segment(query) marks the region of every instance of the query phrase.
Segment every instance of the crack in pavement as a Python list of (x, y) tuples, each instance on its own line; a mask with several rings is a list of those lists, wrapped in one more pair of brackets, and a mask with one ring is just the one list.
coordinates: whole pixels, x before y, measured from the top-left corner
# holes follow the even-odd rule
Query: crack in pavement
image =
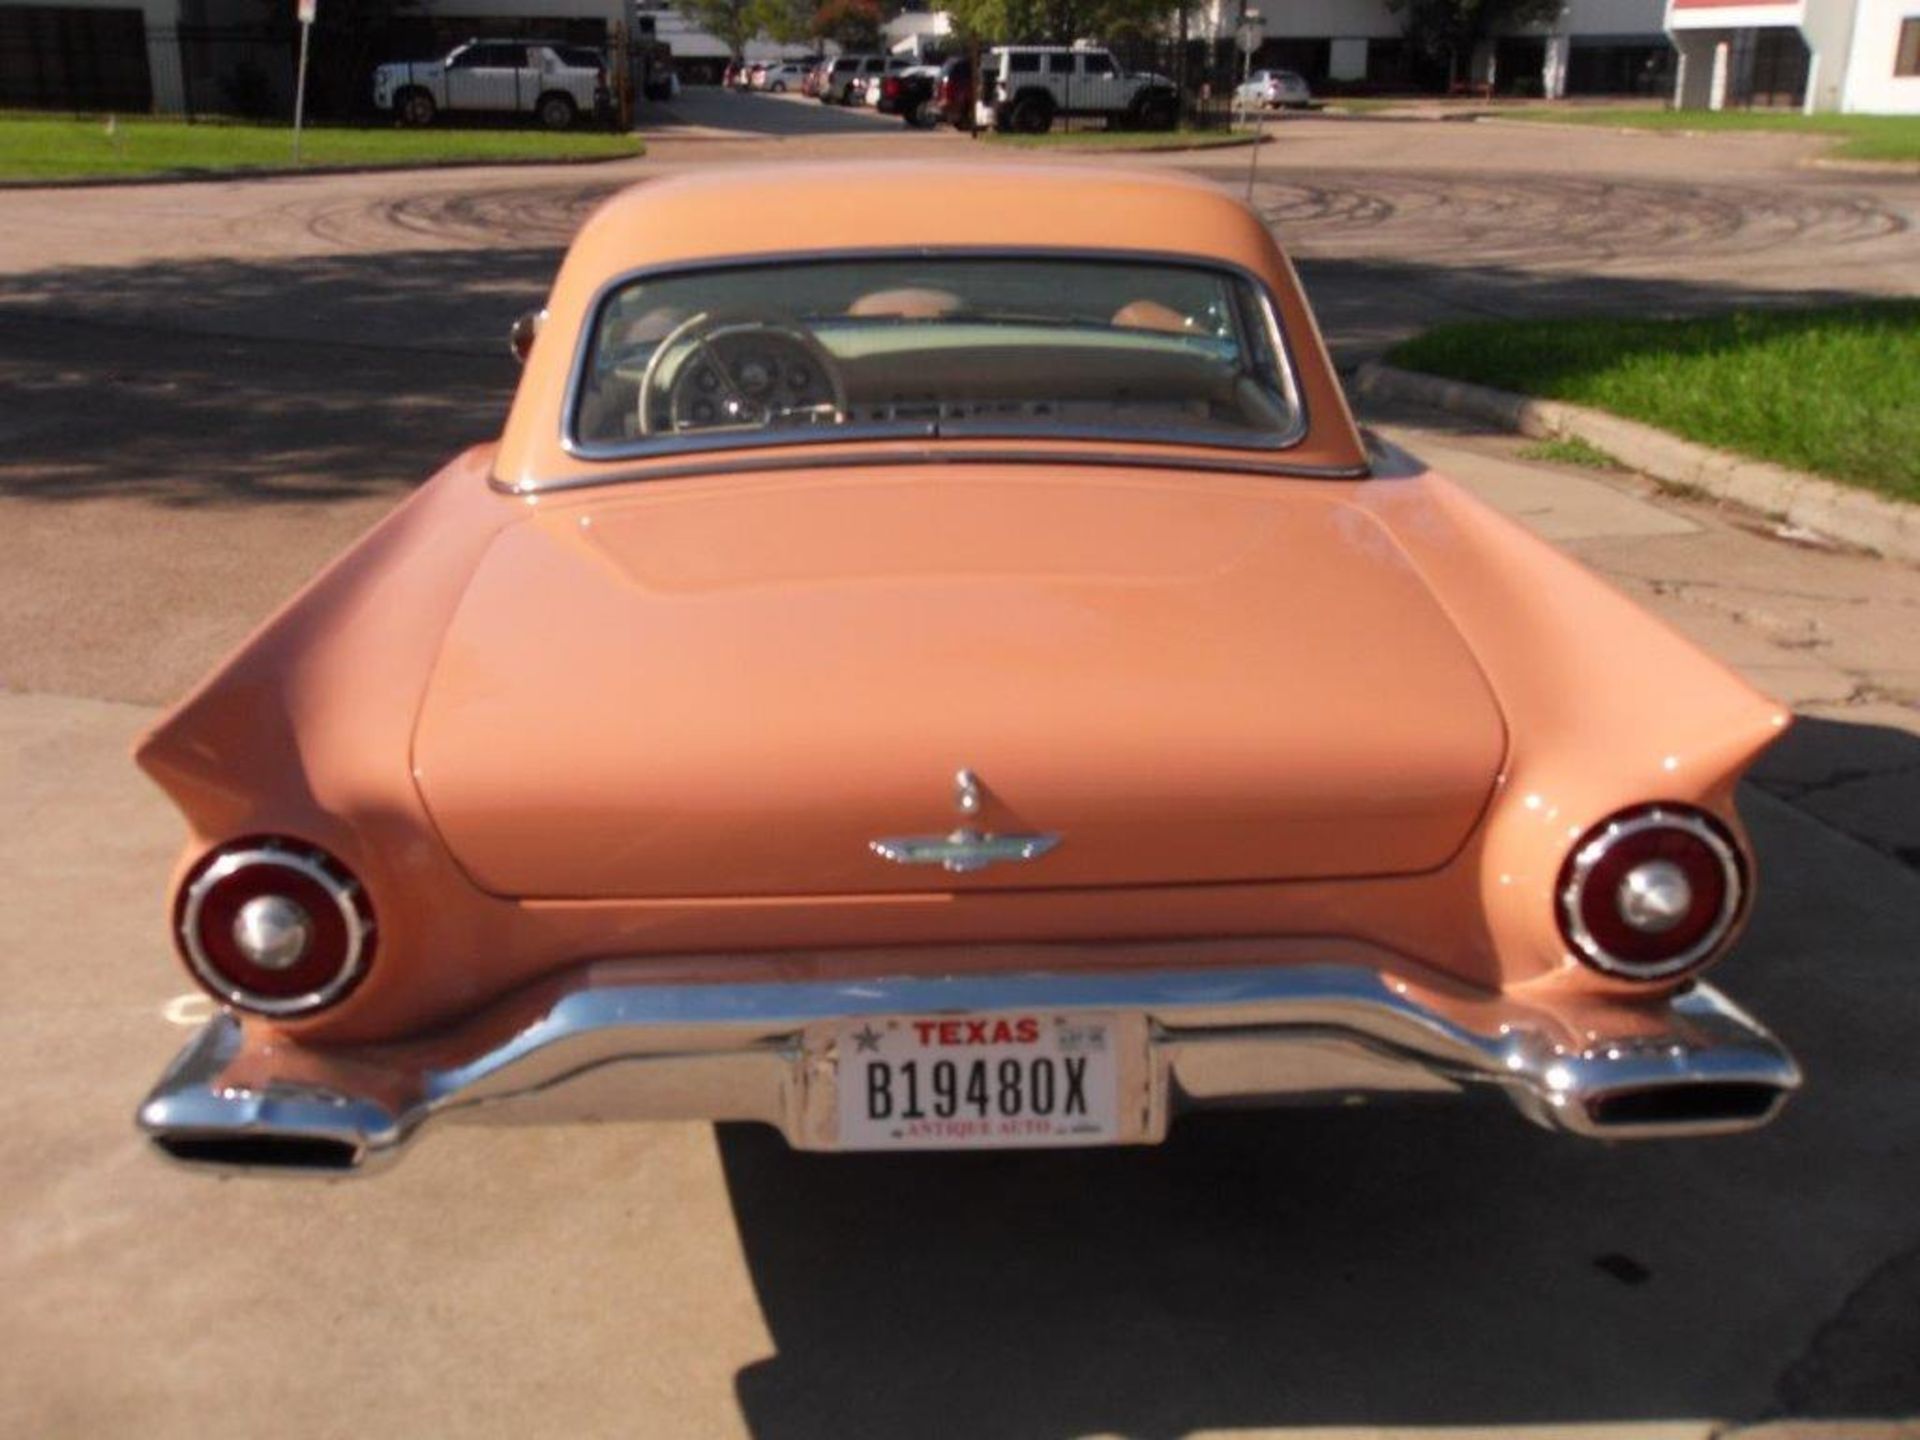
[(1863, 1277), (1776, 1378), (1774, 1403), (1762, 1420), (1802, 1417), (1888, 1416), (1920, 1414), (1920, 1239), (1889, 1258)]

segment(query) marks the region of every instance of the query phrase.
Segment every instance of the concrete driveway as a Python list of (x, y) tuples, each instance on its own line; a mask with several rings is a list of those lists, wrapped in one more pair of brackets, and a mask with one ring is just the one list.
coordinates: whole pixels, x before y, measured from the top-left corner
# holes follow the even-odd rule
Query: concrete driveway
[[(513, 373), (499, 340), (516, 309), (538, 298), (565, 234), (604, 186), (657, 169), (810, 153), (971, 154), (968, 141), (898, 132), (661, 141), (651, 159), (613, 171), (497, 172), (9, 195), (0, 276), (0, 971), (15, 999), (13, 1042), (0, 1051), (0, 1435), (1143, 1436), (1231, 1433), (1707, 1436), (1735, 1423), (1838, 1436), (1918, 1434), (1920, 1328), (1920, 1073), (1912, 1063), (1920, 934), (1920, 573), (1780, 540), (1761, 522), (1668, 497), (1635, 478), (1539, 466), (1513, 442), (1411, 411), (1372, 417), (1649, 603), (1804, 715), (1743, 796), (1767, 877), (1749, 940), (1721, 976), (1800, 1052), (1811, 1086), (1769, 1132), (1705, 1144), (1601, 1147), (1535, 1132), (1493, 1103), (1195, 1118), (1158, 1151), (889, 1159), (790, 1155), (772, 1135), (737, 1128), (447, 1129), (388, 1176), (341, 1184), (209, 1179), (160, 1165), (131, 1134), (129, 1110), (203, 1011), (170, 960), (161, 906), (178, 825), (124, 758), (129, 739), (257, 619), (455, 445), (496, 425)], [(1734, 146), (1572, 133), (1556, 166), (1536, 138), (1465, 143), (1452, 127), (1294, 121), (1256, 197), (1300, 253), (1336, 347), (1355, 355), (1437, 313), (1560, 313), (1571, 303), (1632, 304), (1914, 287), (1916, 187), (1805, 170), (1793, 145)], [(1615, 191), (1639, 196), (1618, 234), (1551, 219)], [(1717, 228), (1657, 217), (1684, 194)], [(1178, 161), (1231, 184), (1230, 163)], [(1481, 226), (1472, 254), (1443, 240)]]

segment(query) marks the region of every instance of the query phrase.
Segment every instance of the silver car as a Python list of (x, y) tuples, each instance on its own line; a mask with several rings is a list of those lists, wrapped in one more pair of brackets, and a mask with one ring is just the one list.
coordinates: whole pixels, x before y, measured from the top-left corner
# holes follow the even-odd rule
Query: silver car
[(1300, 108), (1310, 104), (1312, 98), (1308, 83), (1297, 73), (1279, 70), (1258, 70), (1235, 90), (1235, 105), (1241, 108)]

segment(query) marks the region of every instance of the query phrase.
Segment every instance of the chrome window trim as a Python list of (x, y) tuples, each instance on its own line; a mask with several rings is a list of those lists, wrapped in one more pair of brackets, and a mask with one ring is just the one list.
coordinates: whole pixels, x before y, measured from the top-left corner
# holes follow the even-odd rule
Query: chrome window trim
[[(770, 252), (635, 267), (607, 279), (594, 291), (578, 333), (564, 395), (560, 429), (561, 449), (572, 458), (589, 461), (644, 460), (720, 450), (731, 452), (865, 440), (913, 440), (914, 432), (895, 426), (848, 426), (823, 429), (815, 439), (794, 431), (649, 437), (643, 444), (592, 442), (578, 435), (577, 421), (597, 330), (606, 302), (615, 291), (644, 280), (809, 262), (837, 264), (920, 259), (1047, 261), (1077, 260), (1095, 264), (1156, 264), (1213, 273), (1243, 281), (1258, 300), (1277, 363), (1282, 392), (1295, 417), (1289, 429), (1259, 443), (1235, 444), (1143, 427), (1082, 427), (1057, 431), (1058, 439), (1191, 447), (1254, 456), (1297, 447), (1310, 431), (1311, 422), (1291, 341), (1279, 319), (1277, 300), (1264, 280), (1252, 270), (1228, 260), (1157, 251), (1072, 249), (1063, 247), (913, 246)], [(520, 493), (539, 493), (557, 487), (542, 483), (513, 487)], [(963, 438), (997, 439), (991, 432)], [(920, 439), (939, 440), (929, 429)]]
[[(1602, 972), (1620, 978), (1645, 981), (1674, 977), (1709, 958), (1726, 943), (1747, 897), (1744, 870), (1738, 851), (1713, 823), (1702, 816), (1680, 809), (1655, 806), (1605, 822), (1598, 832), (1575, 852), (1558, 898), (1564, 931), (1580, 958)], [(1722, 867), (1725, 894), (1712, 928), (1693, 947), (1667, 960), (1650, 964), (1621, 959), (1605, 950), (1587, 928), (1578, 904), (1592, 871), (1616, 845), (1629, 837), (1654, 829), (1680, 829), (1705, 842)]]
[(923, 448), (927, 441), (851, 453), (805, 453), (690, 461), (686, 463), (617, 468), (530, 485), (516, 485), (492, 476), (490, 486), (500, 493), (517, 496), (555, 495), (575, 490), (646, 481), (697, 478), (748, 471), (755, 473), (922, 465), (1011, 464), (1051, 464), (1067, 467), (1200, 471), (1205, 473), (1323, 481), (1368, 479), (1377, 473), (1369, 465), (1327, 466), (1209, 456), (1013, 448), (954, 450)]
[[(176, 933), (193, 973), (216, 998), (242, 1009), (273, 1016), (294, 1015), (325, 1006), (346, 992), (358, 979), (365, 965), (366, 941), (372, 928), (354, 898), (359, 890), (358, 882), (344, 882), (319, 860), (287, 848), (263, 844), (226, 852), (203, 868), (186, 890)], [(347, 931), (347, 958), (336, 975), (325, 985), (301, 995), (282, 997), (265, 996), (235, 984), (219, 972), (205, 952), (198, 935), (198, 916), (211, 889), (240, 871), (262, 864), (296, 872), (320, 886), (336, 905)]]

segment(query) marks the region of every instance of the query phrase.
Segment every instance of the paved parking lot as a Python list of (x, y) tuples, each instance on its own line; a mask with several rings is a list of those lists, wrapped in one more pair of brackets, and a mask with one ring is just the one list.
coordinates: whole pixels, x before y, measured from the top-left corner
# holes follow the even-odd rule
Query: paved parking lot
[[(1920, 929), (1920, 572), (1777, 539), (1762, 522), (1665, 496), (1641, 481), (1531, 465), (1514, 442), (1412, 411), (1370, 417), (1644, 599), (1805, 716), (1744, 797), (1768, 877), (1748, 944), (1723, 977), (1801, 1052), (1811, 1088), (1774, 1129), (1735, 1141), (1603, 1148), (1533, 1131), (1490, 1105), (1202, 1117), (1148, 1152), (881, 1159), (797, 1156), (751, 1129), (447, 1130), (387, 1177), (342, 1184), (215, 1180), (162, 1167), (132, 1137), (128, 1112), (200, 1012), (172, 967), (160, 910), (177, 823), (124, 759), (129, 738), (267, 610), (450, 450), (496, 425), (513, 377), (504, 326), (539, 295), (571, 227), (607, 189), (665, 168), (852, 153), (939, 164), (977, 145), (790, 98), (691, 95), (646, 160), (610, 167), (9, 193), (0, 241), (0, 966), (15, 1003), (13, 1042), (0, 1053), (0, 1435), (1182, 1435), (1214, 1432), (1703, 1436), (1731, 1423), (1838, 1436), (1919, 1432), (1920, 1334), (1920, 1074), (1911, 1061)], [(1286, 120), (1254, 197), (1295, 251), (1338, 353), (1351, 360), (1440, 316), (1713, 306), (1738, 298), (1920, 289), (1920, 184), (1807, 169), (1796, 143)], [(1157, 159), (1239, 184), (1247, 152)]]

